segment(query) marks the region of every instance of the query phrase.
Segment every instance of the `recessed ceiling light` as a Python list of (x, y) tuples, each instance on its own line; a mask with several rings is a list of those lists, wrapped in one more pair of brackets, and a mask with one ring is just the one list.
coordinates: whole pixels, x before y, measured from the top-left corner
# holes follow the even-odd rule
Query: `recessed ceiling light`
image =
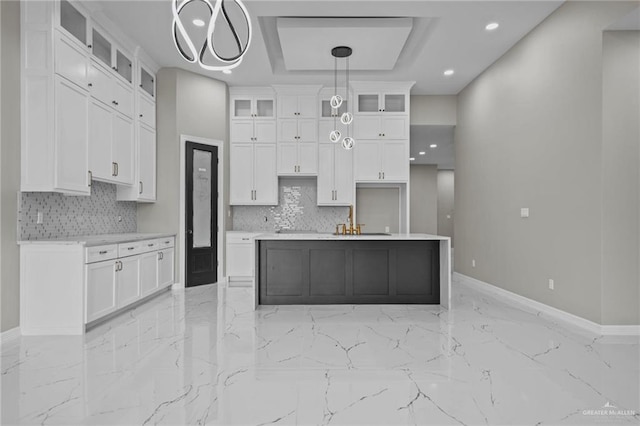
[(497, 29), (499, 26), (500, 25), (496, 22), (493, 22), (486, 25), (485, 29), (490, 31), (493, 30)]
[(432, 144), (431, 143), (430, 148), (436, 148), (437, 146), (437, 144)]
[(203, 20), (199, 19), (195, 19), (191, 22), (196, 26), (198, 27), (202, 27), (206, 24), (205, 23)]
[(410, 157), (410, 161), (415, 161), (415, 157)]
[(232, 70), (229, 69), (225, 69), (221, 71), (225, 74), (232, 74)]
[(446, 76), (450, 76), (454, 74), (454, 70), (453, 69), (449, 69), (443, 72), (445, 73), (442, 73)]
[(419, 151), (419, 155), (424, 155), (427, 153), (425, 151), (421, 151), (420, 153)]

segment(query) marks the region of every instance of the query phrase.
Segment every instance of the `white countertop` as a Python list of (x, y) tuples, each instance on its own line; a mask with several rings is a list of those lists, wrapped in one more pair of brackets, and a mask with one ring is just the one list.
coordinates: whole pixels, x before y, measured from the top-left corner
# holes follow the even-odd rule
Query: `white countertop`
[(124, 233), (122, 234), (108, 234), (84, 236), (77, 236), (54, 239), (24, 240), (17, 242), (21, 245), (38, 244), (61, 244), (66, 245), (75, 244), (87, 246), (96, 246), (100, 245), (124, 243), (151, 239), (169, 237), (174, 237), (176, 234), (166, 233)]
[(450, 237), (427, 234), (416, 233), (404, 234), (376, 235), (338, 235), (326, 233), (261, 233), (254, 238), (257, 240), (341, 240), (377, 240), (396, 241), (400, 240), (404, 241), (417, 240), (449, 240)]

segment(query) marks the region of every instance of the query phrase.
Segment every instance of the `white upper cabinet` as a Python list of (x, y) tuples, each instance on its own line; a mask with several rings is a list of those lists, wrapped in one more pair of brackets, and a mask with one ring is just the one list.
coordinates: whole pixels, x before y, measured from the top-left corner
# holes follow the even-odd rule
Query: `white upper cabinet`
[(353, 150), (344, 150), (340, 144), (319, 144), (319, 165), (317, 185), (317, 204), (321, 206), (349, 205), (354, 203), (353, 196), (354, 190), (353, 167)]
[(358, 140), (354, 152), (354, 160), (355, 180), (358, 182), (379, 182), (383, 181), (392, 182), (406, 182), (409, 178), (409, 144), (408, 140), (402, 141), (388, 141)]
[[(21, 191), (60, 192), (73, 195), (89, 195), (92, 174), (96, 179), (127, 186), (136, 197), (122, 197), (118, 189), (118, 199), (138, 200), (139, 150), (139, 125), (147, 127), (145, 145), (150, 146), (148, 136), (153, 135), (153, 153), (155, 157), (155, 87), (153, 71), (157, 66), (144, 66), (147, 77), (140, 76), (134, 71), (143, 69), (138, 58), (144, 56), (147, 64), (154, 63), (111, 23), (91, 15), (81, 2), (64, 0), (21, 2), (21, 101), (23, 112), (21, 116), (23, 129), (21, 144)], [(155, 199), (155, 179), (151, 185)], [(148, 164), (155, 168), (155, 158)], [(143, 102), (139, 100), (139, 96), (146, 96)], [(147, 176), (156, 175), (146, 170)]]
[(233, 96), (231, 100), (232, 118), (237, 119), (235, 118), (274, 119), (275, 117), (275, 97), (263, 96), (247, 96), (239, 95), (237, 96)]
[(291, 95), (279, 95), (278, 100), (279, 107), (278, 116), (280, 118), (310, 118), (317, 119), (317, 95)]
[(242, 143), (231, 144), (230, 153), (230, 205), (278, 205), (278, 183), (276, 169), (276, 144)]
[(357, 100), (356, 105), (358, 114), (378, 114), (382, 113), (389, 114), (408, 114), (409, 98), (408, 94), (400, 93), (387, 93), (381, 92), (371, 93), (367, 92), (365, 93), (358, 93), (356, 98)]
[(141, 90), (138, 92), (143, 93), (155, 99), (155, 74), (151, 72), (147, 66), (140, 61), (139, 60), (138, 85)]
[(393, 139), (402, 140), (409, 139), (409, 116), (380, 116), (367, 116), (365, 115), (353, 120), (353, 131), (356, 139)]

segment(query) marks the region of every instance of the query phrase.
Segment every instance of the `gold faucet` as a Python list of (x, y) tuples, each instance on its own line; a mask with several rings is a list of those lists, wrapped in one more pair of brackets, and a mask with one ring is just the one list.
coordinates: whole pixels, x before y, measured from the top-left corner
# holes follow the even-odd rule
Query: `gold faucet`
[(349, 208), (349, 214), (348, 218), (349, 222), (349, 227), (347, 233), (350, 235), (354, 235), (355, 231), (354, 225), (353, 222), (353, 205), (350, 205)]
[(349, 215), (348, 217), (349, 225), (347, 228), (347, 224), (336, 224), (336, 230), (335, 235), (361, 235), (361, 228), (365, 224), (358, 224), (354, 225), (353, 205), (349, 205)]

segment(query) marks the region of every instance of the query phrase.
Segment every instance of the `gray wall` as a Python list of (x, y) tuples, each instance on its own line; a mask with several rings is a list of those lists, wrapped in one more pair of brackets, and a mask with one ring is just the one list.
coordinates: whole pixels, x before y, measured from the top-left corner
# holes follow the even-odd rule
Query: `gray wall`
[(438, 171), (436, 165), (410, 165), (410, 232), (417, 233), (438, 234)]
[[(566, 2), (461, 92), (458, 97), (456, 137), (455, 239), (456, 271), (601, 324), (602, 230), (602, 89), (603, 29), (637, 5), (630, 2)], [(521, 206), (530, 208), (530, 218), (522, 219), (519, 214)], [(555, 279), (555, 291), (548, 289), (548, 278)], [(476, 268), (471, 267), (472, 259), (476, 259)]]
[(16, 106), (20, 104), (20, 42), (20, 6), (18, 1), (0, 1), (0, 95), (1, 99), (0, 112), (0, 257), (0, 332), (17, 327), (19, 323), (19, 250), (17, 244), (17, 194), (19, 190), (20, 174), (20, 109)]
[(457, 119), (457, 96), (453, 95), (412, 95), (410, 98), (410, 125), (456, 125)]
[(356, 222), (364, 225), (361, 232), (385, 232), (385, 227), (389, 226), (389, 232), (394, 233), (398, 233), (400, 228), (400, 188), (363, 188), (361, 187), (356, 189)]
[[(232, 224), (229, 214), (229, 157), (228, 134), (228, 92), (226, 83), (179, 69), (169, 68), (160, 70), (157, 76), (157, 152), (158, 168), (157, 203), (138, 206), (138, 232), (166, 232), (179, 233), (180, 207), (180, 134), (225, 141), (223, 165), (224, 183), (223, 200), (226, 229), (231, 229)], [(178, 259), (183, 255), (176, 246), (176, 271)], [(222, 277), (225, 262), (223, 261), (219, 271)], [(178, 282), (184, 283), (183, 277), (177, 277)]]
[(453, 244), (454, 234), (454, 170), (438, 170), (437, 179), (437, 185), (438, 193), (437, 197), (438, 209), (438, 215), (437, 234), (451, 237)]
[(602, 324), (640, 324), (640, 278), (638, 270), (640, 219), (639, 199), (640, 185), (639, 181), (640, 159), (640, 31), (604, 32), (603, 55), (603, 132), (602, 155), (602, 293)]

